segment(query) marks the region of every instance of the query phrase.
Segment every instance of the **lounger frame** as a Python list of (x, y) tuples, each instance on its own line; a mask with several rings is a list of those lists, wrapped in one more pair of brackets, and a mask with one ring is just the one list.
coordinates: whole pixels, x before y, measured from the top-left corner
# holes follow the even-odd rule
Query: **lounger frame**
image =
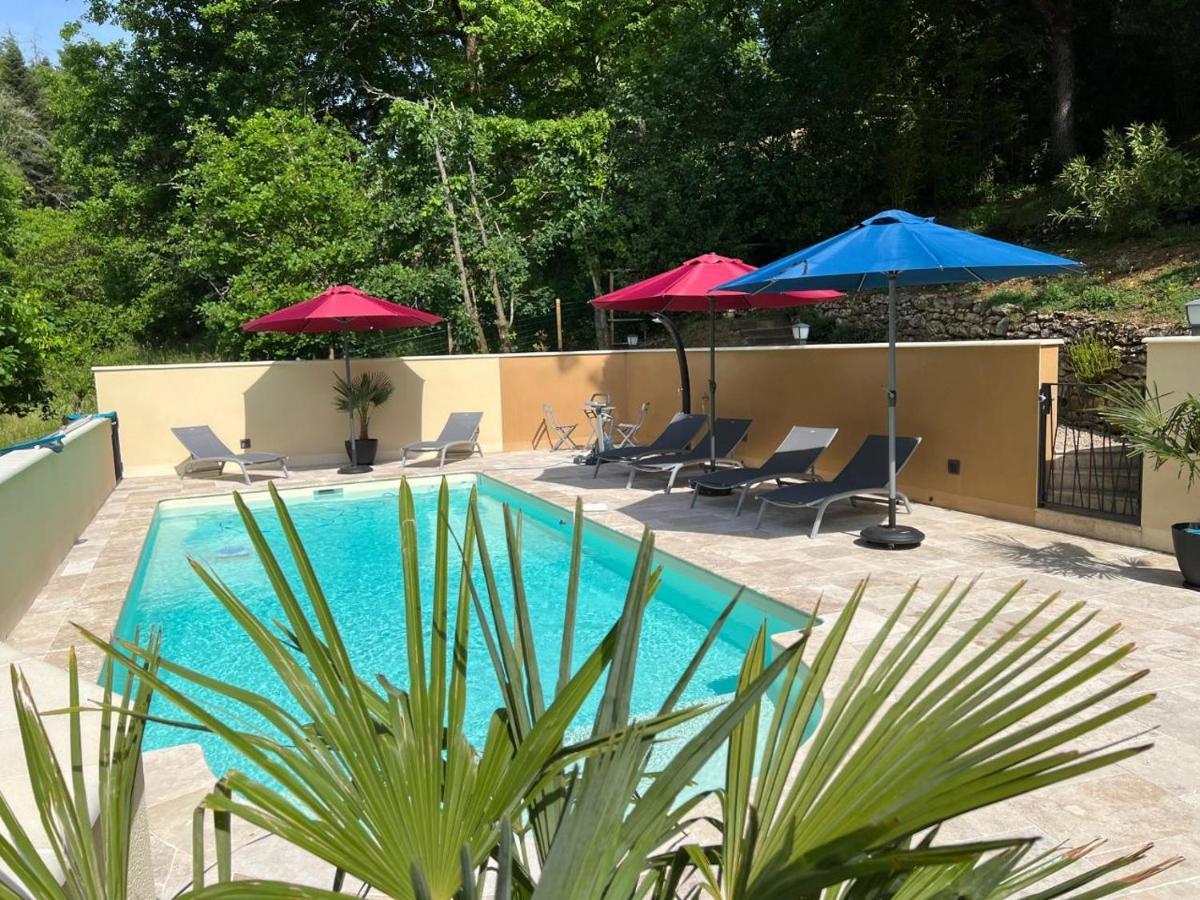
[[(860, 499), (875, 502), (888, 503), (888, 486), (885, 482), (880, 486), (860, 485), (806, 502), (772, 499), (770, 493), (761, 497), (755, 524), (756, 529), (760, 529), (767, 506), (795, 509), (815, 509), (816, 515), (809, 533), (810, 539), (815, 539), (819, 533), (825, 511), (833, 503), (848, 499), (853, 506)], [(915, 453), (921, 442), (921, 437), (906, 437), (902, 439), (913, 442), (910, 451), (897, 461), (896, 472), (898, 476)], [(906, 514), (911, 514), (911, 504), (906, 494), (897, 488), (896, 494), (897, 502), (902, 505)], [(866, 440), (886, 439), (885, 436), (873, 435)], [(842, 472), (827, 484), (835, 486)], [(843, 474), (854, 460), (853, 457), (843, 469)], [(867, 447), (866, 441), (858, 453)]]
[(438, 468), (443, 470), (448, 452), (466, 450), (467, 458), (476, 453), (483, 457), (483, 452), (478, 440), (482, 413), (452, 413), (443, 429), (442, 435), (448, 430), (455, 415), (478, 415), (470, 437), (465, 439), (445, 440), (440, 434), (438, 439), (411, 443), (402, 448), (401, 467), (406, 467), (410, 453), (438, 453), (439, 457)]
[[(688, 468), (709, 464), (710, 436), (706, 434), (698, 440), (692, 450), (677, 454), (665, 454), (677, 458), (667, 459), (656, 459), (661, 454), (630, 460), (622, 460), (620, 464), (630, 469), (625, 488), (629, 489), (638, 473), (666, 473), (668, 477), (665, 493), (670, 493), (681, 471)], [(741, 465), (740, 461), (730, 455), (745, 441), (752, 424), (752, 420), (743, 418), (719, 419), (714, 426), (718, 456), (712, 460), (717, 466), (734, 467)]]
[[(693, 489), (690, 506), (694, 508), (702, 487), (726, 489), (739, 492), (734, 514), (736, 518), (740, 516), (751, 489), (772, 480), (779, 486), (783, 486), (787, 479), (806, 481), (819, 481), (824, 480), (811, 469), (822, 452), (831, 444), (838, 432), (838, 428), (819, 428), (795, 426), (766, 461), (760, 467), (746, 467), (745, 481), (718, 485), (706, 485), (704, 476), (693, 478), (691, 484)], [(781, 454), (793, 454), (806, 451), (815, 451), (806, 469), (771, 468), (772, 460)]]
[[(630, 489), (636, 476), (639, 472), (646, 473), (667, 473), (669, 478), (664, 492), (670, 494), (679, 475), (684, 469), (702, 465), (708, 465), (710, 458), (706, 458), (666, 463), (643, 463), (636, 461), (621, 463), (629, 469), (629, 473), (625, 487)], [(732, 457), (715, 458), (715, 466), (729, 468), (738, 467), (742, 465), (741, 461)]]
[[(208, 425), (172, 427), (171, 431), (189, 454), (189, 459), (176, 468), (181, 479), (194, 471), (216, 469), (218, 476), (222, 476), (226, 465), (232, 464), (239, 467), (243, 480), (247, 485), (251, 484), (249, 473), (251, 467), (278, 465), (285, 478), (291, 477), (287, 467), (288, 455), (258, 451), (236, 454), (226, 446)], [(208, 443), (207, 449), (223, 451), (198, 454), (189, 444), (189, 440), (197, 438)]]
[(285, 478), (290, 478), (287, 462), (288, 457), (284, 455), (273, 456), (269, 459), (259, 459), (249, 460), (240, 458), (236, 455), (228, 458), (218, 457), (192, 457), (179, 466), (179, 474), (181, 479), (194, 471), (215, 468), (218, 476), (223, 476), (225, 465), (230, 464), (238, 466), (244, 481), (247, 485), (252, 484), (248, 470), (253, 467), (277, 464)]
[[(809, 503), (796, 503), (771, 500), (767, 497), (760, 498), (760, 505), (755, 524), (756, 529), (761, 528), (763, 516), (768, 505), (794, 509), (816, 509), (816, 515), (809, 533), (809, 539), (815, 539), (819, 533), (825, 512), (830, 504), (844, 500), (849, 500), (851, 505), (855, 505), (857, 500), (888, 503), (888, 496), (886, 488), (881, 493), (863, 490), (851, 490), (831, 495)], [(897, 502), (903, 506), (905, 514), (911, 514), (911, 505), (907, 495), (897, 489)]]

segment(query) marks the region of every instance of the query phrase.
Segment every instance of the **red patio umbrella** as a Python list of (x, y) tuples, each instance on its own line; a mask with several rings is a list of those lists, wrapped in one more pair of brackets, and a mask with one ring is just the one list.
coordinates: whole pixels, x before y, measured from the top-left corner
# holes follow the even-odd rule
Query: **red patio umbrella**
[[(350, 285), (336, 285), (312, 298), (247, 322), (240, 327), (248, 332), (318, 333), (341, 332), (347, 384), (351, 381), (349, 332), (430, 326), (443, 320), (439, 316), (371, 296)], [(358, 474), (370, 471), (372, 467), (358, 464), (353, 411), (351, 407), (348, 411), (351, 464), (337, 470), (344, 474)]]
[(715, 334), (716, 312), (757, 308), (784, 308), (811, 304), (844, 297), (839, 291), (822, 290), (750, 294), (741, 292), (713, 290), (716, 286), (756, 270), (741, 260), (708, 253), (689, 260), (675, 268), (595, 298), (591, 302), (594, 306), (621, 311), (654, 313), (671, 312), (708, 312), (710, 328), (709, 430), (710, 434), (710, 464), (715, 463), (715, 435), (712, 425), (716, 417)]

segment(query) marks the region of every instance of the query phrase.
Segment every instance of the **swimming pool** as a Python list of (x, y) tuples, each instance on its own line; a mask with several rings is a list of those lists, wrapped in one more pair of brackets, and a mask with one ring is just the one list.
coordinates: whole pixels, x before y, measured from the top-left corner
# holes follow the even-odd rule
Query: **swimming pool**
[[(209, 565), (263, 621), (282, 620), (282, 613), (229, 496), (162, 502), (156, 511), (115, 632), (126, 640), (154, 625), (162, 628), (164, 656), (172, 661), (263, 694), (291, 708), (290, 699), (248, 637), (190, 569), (189, 555)], [(281, 491), (312, 560), (357, 670), (370, 679), (378, 672), (406, 688), (405, 631), (398, 520), (398, 482), (377, 482), (332, 489), (298, 489)], [(570, 513), (487, 476), (471, 475), (450, 480), (451, 526), (461, 532), (471, 487), (478, 487), (480, 517), (503, 597), (512, 579), (504, 540), (503, 505), (523, 514), (522, 568), (544, 684), (553, 684), (557, 670), (572, 526)], [(661, 585), (645, 614), (632, 701), (634, 715), (655, 713), (737, 586), (661, 551), (656, 561), (664, 568)], [(637, 542), (592, 522), (585, 527), (575, 642), (576, 665), (592, 650), (620, 615), (635, 557)], [(719, 701), (732, 695), (745, 650), (764, 619), (771, 634), (803, 627), (805, 616), (759, 594), (745, 592), (683, 695), (682, 703)], [(502, 704), (482, 635), (471, 628), (466, 731), (472, 740), (482, 743), (492, 711)], [(153, 723), (147, 729), (146, 750), (198, 741), (212, 770), (218, 774), (246, 763), (217, 736)], [(422, 596), (431, 596), (433, 572), (432, 537), (440, 478), (411, 479), (421, 547)], [(299, 583), (277, 520), (265, 493), (244, 495), (294, 585)], [(600, 699), (598, 689), (583, 707), (577, 723), (583, 735)], [(701, 780), (715, 785), (724, 764), (714, 758)], [(458, 570), (451, 564), (451, 622), (456, 604)], [(164, 699), (156, 699), (155, 714), (179, 717)], [(699, 718), (681, 726), (690, 732), (704, 724)]]

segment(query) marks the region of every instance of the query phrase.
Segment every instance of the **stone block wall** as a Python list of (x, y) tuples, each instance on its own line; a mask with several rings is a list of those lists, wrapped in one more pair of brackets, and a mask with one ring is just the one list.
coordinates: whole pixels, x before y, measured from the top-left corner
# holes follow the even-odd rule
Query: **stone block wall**
[[(1029, 311), (1016, 304), (1006, 303), (993, 304), (984, 299), (968, 303), (960, 296), (909, 291), (901, 292), (898, 302), (898, 338), (902, 341), (932, 341), (986, 339), (1064, 339), (1068, 344), (1092, 337), (1120, 350), (1122, 359), (1119, 375), (1121, 380), (1144, 380), (1146, 372), (1146, 353), (1143, 338), (1187, 334), (1185, 325), (1142, 325), (1105, 318), (1090, 313), (1067, 311)], [(822, 318), (834, 325), (859, 331), (873, 339), (882, 340), (886, 337), (886, 295), (874, 294), (854, 297), (803, 309), (799, 317), (814, 322)], [(1064, 351), (1060, 356), (1060, 380), (1074, 380), (1070, 365), (1070, 353)]]

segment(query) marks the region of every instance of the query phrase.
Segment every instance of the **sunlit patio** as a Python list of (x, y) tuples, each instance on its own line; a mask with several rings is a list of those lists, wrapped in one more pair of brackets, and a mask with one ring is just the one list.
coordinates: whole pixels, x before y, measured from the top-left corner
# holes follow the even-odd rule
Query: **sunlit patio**
[[(833, 506), (816, 541), (806, 537), (812, 513), (770, 510), (760, 530), (754, 529), (754, 501), (741, 517), (733, 517), (733, 498), (701, 498), (693, 509), (686, 488), (666, 496), (652, 477), (626, 490), (624, 473), (609, 465), (593, 480), (591, 468), (573, 465), (566, 453), (514, 452), (451, 464), (446, 472), (481, 471), (569, 510), (581, 496), (590, 519), (630, 535), (652, 527), (661, 549), (803, 611), (820, 610), (819, 642), (862, 577), (871, 581), (841, 661), (847, 668), (911, 584), (921, 581), (909, 621), (951, 581), (975, 586), (947, 634), (958, 636), (974, 616), (1019, 582), (1025, 582), (1019, 598), (1001, 618), (1007, 623), (1050, 593), (1060, 592), (1064, 602), (1083, 601), (1096, 610), (1096, 628), (1119, 622), (1137, 650), (1106, 677), (1114, 679), (1145, 667), (1151, 672), (1140, 686), (1159, 695), (1154, 703), (1085, 742), (1086, 747), (1128, 737), (1157, 744), (1150, 753), (1041, 793), (1007, 802), (996, 816), (985, 810), (949, 829), (954, 837), (1038, 834), (1074, 845), (1104, 837), (1103, 856), (1154, 840), (1156, 859), (1180, 854), (1191, 858), (1142, 889), (1147, 897), (1193, 897), (1200, 888), (1200, 792), (1193, 779), (1200, 766), (1200, 665), (1192, 649), (1200, 633), (1200, 595), (1182, 588), (1173, 559), (1162, 554), (920, 504), (903, 520), (919, 527), (929, 538), (919, 549), (891, 553), (862, 547), (857, 535), (862, 526), (881, 520), (881, 505)], [(258, 475), (249, 489), (233, 476), (217, 479), (200, 476), (128, 478), (121, 482), (7, 640), (17, 653), (63, 665), (67, 647), (77, 643), (73, 622), (105, 634), (115, 625), (155, 508), (159, 500), (264, 488), (270, 477)], [(168, 894), (191, 877), (189, 812), (214, 782), (196, 747), (148, 752), (146, 772), (155, 886)], [(328, 886), (328, 867), (279, 847), (277, 840), (247, 829), (235, 831), (235, 874), (285, 876)], [(331, 468), (300, 469), (277, 486), (291, 488), (347, 482)], [(397, 479), (404, 473), (399, 464), (383, 464), (369, 476), (375, 480)], [(406, 468), (411, 477), (437, 477), (437, 467), (419, 463)], [(81, 648), (82, 669), (90, 676), (98, 672), (98, 657)]]

